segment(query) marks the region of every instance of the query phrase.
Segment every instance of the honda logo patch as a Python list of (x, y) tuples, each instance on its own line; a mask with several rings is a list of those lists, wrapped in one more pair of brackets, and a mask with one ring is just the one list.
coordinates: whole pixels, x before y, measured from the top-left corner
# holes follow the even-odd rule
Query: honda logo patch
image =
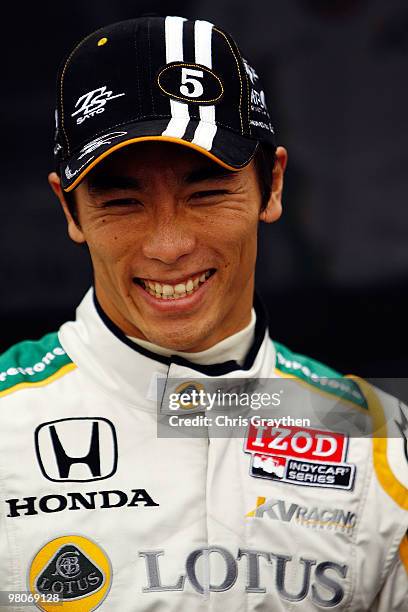
[(68, 482), (85, 482), (105, 479), (110, 477), (116, 472), (118, 456), (116, 432), (112, 423), (107, 419), (100, 417), (78, 417), (57, 420), (41, 424), (35, 431), (35, 446), (39, 465), (44, 476), (48, 479), (55, 482), (63, 481)]

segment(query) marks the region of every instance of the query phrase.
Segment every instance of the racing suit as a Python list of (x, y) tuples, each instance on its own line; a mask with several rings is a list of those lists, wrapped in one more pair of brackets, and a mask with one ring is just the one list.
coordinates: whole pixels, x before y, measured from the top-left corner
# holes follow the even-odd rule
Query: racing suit
[[(0, 591), (8, 591), (10, 610), (37, 609), (27, 598), (35, 596), (37, 608), (59, 611), (53, 599), (63, 598), (63, 610), (87, 611), (97, 609), (125, 612), (228, 611), (334, 610), (390, 612), (408, 610), (408, 467), (405, 449), (406, 409), (395, 399), (359, 380), (347, 380), (359, 390), (360, 403), (336, 397), (340, 418), (358, 414), (359, 419), (388, 433), (377, 438), (345, 436), (339, 426), (334, 439), (341, 447), (341, 456), (333, 455), (321, 433), (299, 427), (247, 430), (246, 439), (232, 436), (158, 436), (158, 409), (174, 378), (191, 381), (273, 379), (287, 380), (317, 396), (323, 393), (321, 380), (336, 376), (328, 367), (294, 353), (270, 339), (263, 310), (258, 304), (255, 338), (242, 366), (233, 361), (198, 366), (182, 358), (158, 356), (133, 343), (109, 322), (90, 291), (77, 310), (76, 320), (63, 325), (58, 334), (50, 334), (37, 342), (24, 342), (7, 351), (0, 360)], [(307, 460), (298, 455), (305, 451), (304, 441), (308, 442)]]

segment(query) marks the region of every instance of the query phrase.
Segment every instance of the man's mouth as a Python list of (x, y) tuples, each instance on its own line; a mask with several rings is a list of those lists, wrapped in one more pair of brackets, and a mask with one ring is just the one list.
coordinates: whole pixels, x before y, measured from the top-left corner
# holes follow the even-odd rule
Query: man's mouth
[(157, 298), (165, 300), (176, 300), (191, 295), (197, 291), (216, 271), (215, 269), (208, 269), (208, 270), (198, 273), (184, 279), (184, 280), (173, 283), (151, 279), (136, 278), (133, 280), (151, 295)]

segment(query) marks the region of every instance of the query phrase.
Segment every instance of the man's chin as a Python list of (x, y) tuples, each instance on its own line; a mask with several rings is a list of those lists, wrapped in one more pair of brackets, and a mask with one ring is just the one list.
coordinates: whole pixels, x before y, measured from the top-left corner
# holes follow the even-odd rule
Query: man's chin
[(211, 340), (213, 334), (211, 332), (213, 326), (209, 320), (208, 322), (201, 320), (191, 321), (170, 321), (161, 328), (156, 325), (149, 330), (144, 330), (144, 335), (146, 340), (165, 349), (181, 352), (198, 352), (204, 350), (212, 345)]
[(205, 349), (200, 347), (205, 347), (205, 338), (197, 337), (197, 335), (192, 336), (188, 336), (181, 338), (168, 337), (167, 335), (163, 335), (152, 334), (147, 340), (152, 343), (168, 350), (179, 352), (198, 352)]

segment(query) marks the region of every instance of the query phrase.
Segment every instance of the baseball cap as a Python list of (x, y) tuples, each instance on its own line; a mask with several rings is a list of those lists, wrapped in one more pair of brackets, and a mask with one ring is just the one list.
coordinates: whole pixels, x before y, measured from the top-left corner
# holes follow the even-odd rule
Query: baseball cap
[(238, 170), (251, 162), (260, 141), (276, 148), (273, 128), (259, 76), (242, 56), (232, 36), (205, 20), (188, 20), (178, 16), (156, 17), (149, 16), (124, 21), (106, 26), (84, 38), (72, 51), (60, 67), (58, 75), (55, 144), (54, 150), (57, 170), (64, 190), (69, 191), (75, 188), (92, 168), (110, 154), (120, 148), (136, 142), (155, 140), (174, 142), (195, 149), (230, 170)]

